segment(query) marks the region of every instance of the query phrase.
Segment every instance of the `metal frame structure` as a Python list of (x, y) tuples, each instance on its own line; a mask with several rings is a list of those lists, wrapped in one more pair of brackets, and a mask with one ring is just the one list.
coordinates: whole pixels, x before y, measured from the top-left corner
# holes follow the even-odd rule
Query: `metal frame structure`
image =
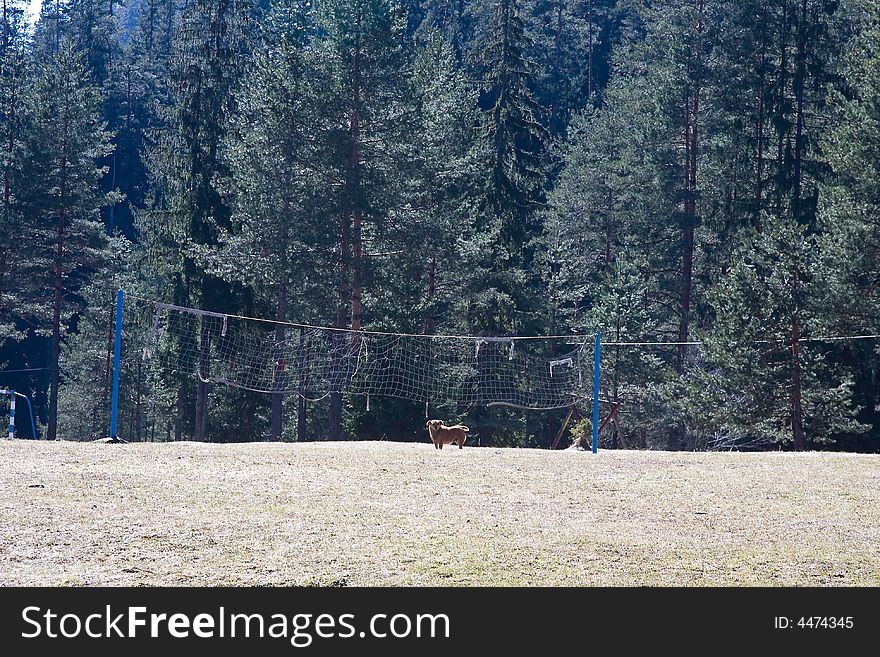
[(37, 437), (33, 412), (31, 402), (27, 396), (11, 389), (0, 389), (0, 395), (8, 395), (10, 399), (10, 409), (9, 414), (10, 416), (8, 430), (8, 437), (10, 440), (14, 439), (15, 429), (15, 423), (16, 397), (20, 397), (27, 402), (29, 410), (32, 429), (32, 436), (35, 440)]

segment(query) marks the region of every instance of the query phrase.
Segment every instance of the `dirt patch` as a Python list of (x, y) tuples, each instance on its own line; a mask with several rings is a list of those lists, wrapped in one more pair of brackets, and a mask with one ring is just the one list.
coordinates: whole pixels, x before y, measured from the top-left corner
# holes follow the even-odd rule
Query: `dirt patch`
[(827, 453), (688, 453), (605, 451), (595, 455), (570, 451), (476, 448), (434, 450), (431, 445), (372, 442), (288, 444), (97, 444), (58, 442), (2, 441), (0, 445), (0, 585), (623, 585), (880, 585), (880, 456)]

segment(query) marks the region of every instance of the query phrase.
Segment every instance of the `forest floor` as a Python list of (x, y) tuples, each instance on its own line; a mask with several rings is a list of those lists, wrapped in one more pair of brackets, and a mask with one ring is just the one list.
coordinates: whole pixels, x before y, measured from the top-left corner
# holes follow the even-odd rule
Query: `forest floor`
[(434, 450), (431, 445), (378, 442), (283, 444), (107, 444), (0, 440), (0, 585), (488, 585), (733, 585), (737, 586), (880, 585), (880, 456), (834, 453), (691, 453), (603, 451), (596, 455), (576, 451), (476, 448)]

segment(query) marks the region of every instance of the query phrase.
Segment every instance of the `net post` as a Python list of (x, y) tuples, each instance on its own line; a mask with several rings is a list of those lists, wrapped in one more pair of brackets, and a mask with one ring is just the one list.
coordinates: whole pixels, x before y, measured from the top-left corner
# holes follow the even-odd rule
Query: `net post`
[(600, 335), (598, 329), (595, 335), (594, 360), (594, 379), (593, 402), (592, 439), (592, 453), (597, 453), (598, 447), (598, 432), (599, 402), (600, 368), (600, 348), (601, 344)]
[(112, 390), (110, 432), (110, 439), (116, 439), (117, 433), (118, 397), (121, 362), (122, 317), (124, 298), (124, 293), (122, 289), (118, 289), (116, 297), (116, 315), (114, 355), (113, 385)]
[(15, 391), (9, 389), (8, 393), (10, 398), (10, 407), (9, 414), (10, 418), (9, 422), (8, 435), (9, 440), (14, 440), (15, 414)]

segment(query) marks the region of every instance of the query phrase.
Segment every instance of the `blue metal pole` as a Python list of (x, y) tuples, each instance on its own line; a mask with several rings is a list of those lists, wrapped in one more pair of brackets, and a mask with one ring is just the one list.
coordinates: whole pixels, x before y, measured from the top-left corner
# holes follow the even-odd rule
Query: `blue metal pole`
[(600, 332), (597, 331), (595, 337), (594, 360), (594, 386), (593, 403), (592, 436), (592, 452), (597, 454), (598, 446), (599, 410), (600, 361)]
[(117, 433), (118, 395), (119, 387), (121, 356), (122, 318), (124, 296), (124, 292), (120, 289), (117, 293), (115, 337), (113, 382), (111, 408), (110, 438), (117, 438)]
[(10, 403), (10, 409), (9, 413), (10, 417), (9, 426), (9, 439), (14, 440), (15, 415), (15, 397), (16, 393), (10, 389), (9, 393)]

